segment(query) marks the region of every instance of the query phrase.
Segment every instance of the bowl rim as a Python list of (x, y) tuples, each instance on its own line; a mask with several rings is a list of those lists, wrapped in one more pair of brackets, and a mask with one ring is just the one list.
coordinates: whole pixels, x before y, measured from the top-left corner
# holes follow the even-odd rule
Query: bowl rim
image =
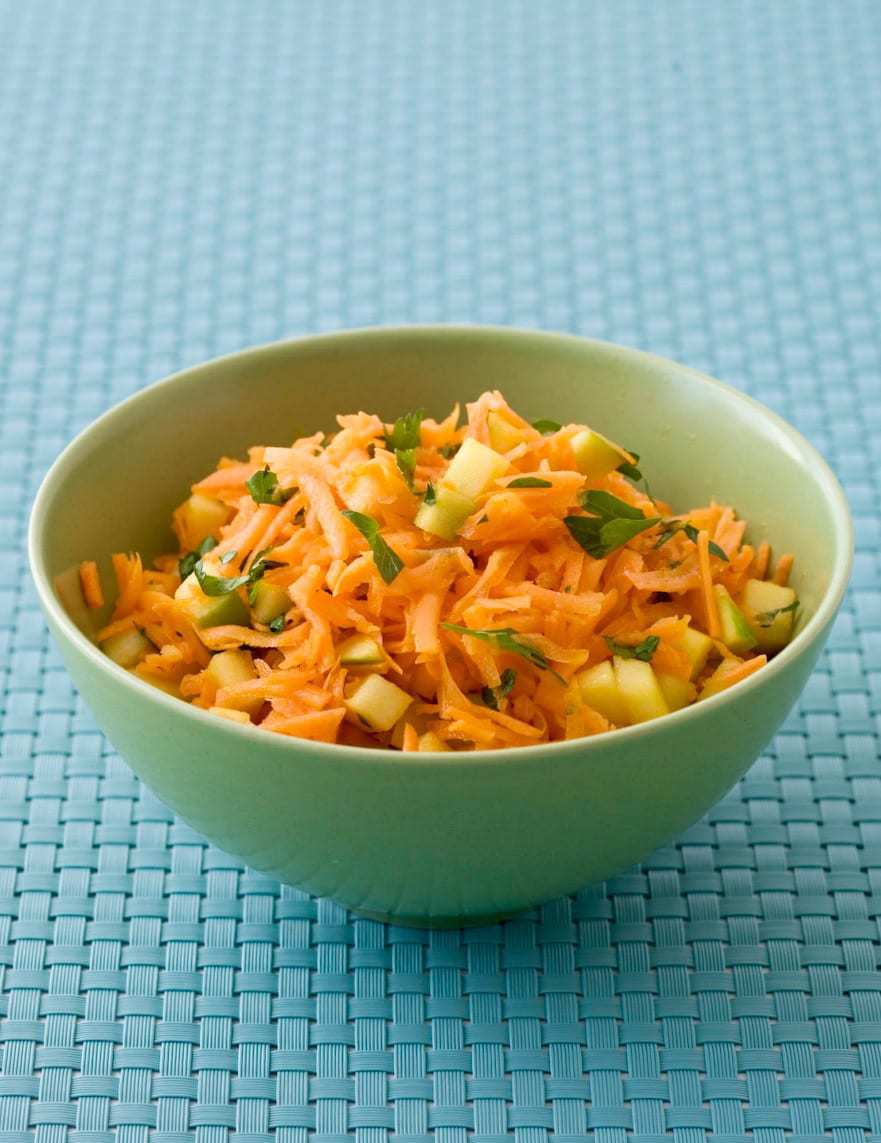
[[(143, 700), (220, 731), (241, 737), (242, 741), (316, 754), (324, 762), (345, 762), (360, 754), (373, 764), (424, 767), (427, 761), (448, 766), (488, 766), (522, 764), (552, 755), (563, 756), (603, 749), (697, 719), (762, 687), (814, 643), (834, 617), (844, 597), (852, 569), (854, 540), (850, 511), (842, 486), (821, 453), (793, 426), (768, 407), (742, 391), (703, 372), (666, 357), (609, 341), (553, 330), (473, 323), (432, 323), (358, 327), (282, 339), (251, 346), (189, 366), (144, 386), (109, 408), (74, 435), (45, 473), (31, 506), (27, 537), (27, 552), (31, 573), (43, 609), (80, 652), (98, 667), (111, 683), (126, 687)], [(387, 338), (456, 337), (464, 334), (575, 346), (592, 346), (658, 369), (670, 370), (721, 391), (728, 398), (765, 420), (793, 446), (799, 463), (810, 467), (832, 509), (835, 541), (831, 582), (813, 614), (791, 642), (762, 669), (733, 687), (657, 719), (597, 735), (529, 746), (459, 752), (407, 752), (320, 742), (273, 735), (268, 743), (265, 729), (222, 719), (153, 687), (118, 667), (79, 629), (58, 600), (43, 558), (43, 534), (48, 508), (64, 478), (116, 418), (164, 388), (180, 384), (195, 374), (229, 362), (268, 354), (294, 346)]]

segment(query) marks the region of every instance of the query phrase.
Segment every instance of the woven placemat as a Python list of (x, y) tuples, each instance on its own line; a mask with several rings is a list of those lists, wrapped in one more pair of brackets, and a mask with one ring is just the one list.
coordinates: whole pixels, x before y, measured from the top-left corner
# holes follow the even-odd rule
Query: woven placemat
[[(0, 0), (0, 463), (0, 666), (3, 688), (0, 796), (0, 1143), (235, 1142), (459, 1141), (623, 1139), (854, 1141), (881, 1137), (881, 850), (879, 504), (881, 489), (881, 4), (864, 2), (622, 0), (285, 2), (281, 0)], [(498, 927), (436, 934), (384, 927), (251, 873), (175, 821), (113, 754), (72, 690), (39, 617), (21, 553), (28, 503), (42, 472), (73, 433), (114, 401), (173, 369), (256, 341), (378, 321), (493, 321), (565, 329), (650, 348), (718, 374), (758, 396), (800, 426), (838, 468), (854, 508), (858, 550), (853, 588), (823, 660), (790, 722), (742, 783), (698, 825), (632, 872)]]

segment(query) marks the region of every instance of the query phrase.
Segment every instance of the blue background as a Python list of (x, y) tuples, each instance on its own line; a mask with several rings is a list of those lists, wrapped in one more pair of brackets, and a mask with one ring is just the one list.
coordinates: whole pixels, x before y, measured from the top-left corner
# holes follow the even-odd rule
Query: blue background
[[(879, 499), (881, 492), (881, 5), (876, 0), (451, 2), (226, 0), (0, 0), (0, 540), (2, 747), (0, 762), (1, 1141), (203, 1143), (358, 1139), (362, 1143), (423, 1140), (576, 1139), (592, 1128), (600, 1140), (789, 1140), (881, 1138), (881, 875)], [(173, 369), (258, 341), (343, 326), (441, 320), (509, 323), (568, 330), (654, 349), (726, 378), (792, 419), (838, 468), (854, 509), (858, 549), (852, 590), (821, 666), (775, 744), (709, 817), (633, 872), (499, 927), (437, 935), (383, 927), (249, 872), (173, 820), (110, 750), (72, 690), (37, 613), (21, 550), (29, 501), (44, 470), (73, 434), (113, 402)]]

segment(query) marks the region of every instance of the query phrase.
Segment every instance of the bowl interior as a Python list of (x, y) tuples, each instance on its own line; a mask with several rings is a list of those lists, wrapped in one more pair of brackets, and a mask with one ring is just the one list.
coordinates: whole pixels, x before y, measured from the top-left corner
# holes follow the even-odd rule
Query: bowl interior
[(214, 466), (221, 455), (237, 456), (254, 443), (285, 445), (301, 433), (333, 428), (336, 413), (367, 409), (390, 419), (418, 406), (439, 417), (488, 388), (500, 388), (513, 406), (528, 417), (587, 422), (639, 453), (653, 491), (681, 511), (714, 498), (733, 505), (749, 522), (748, 536), (754, 543), (768, 537), (777, 552), (792, 550), (797, 556), (794, 580), (808, 618), (829, 588), (837, 562), (846, 559), (847, 521), (835, 480), (800, 436), (759, 405), (681, 365), (608, 344), (554, 335), (509, 330), (442, 327), (360, 331), (272, 345), (196, 367), (145, 390), (100, 420), (63, 456), (42, 494), (35, 526), (37, 573), (52, 578), (84, 558), (97, 558), (106, 573), (111, 551), (139, 550), (149, 556), (172, 548), (169, 518), (192, 482)]

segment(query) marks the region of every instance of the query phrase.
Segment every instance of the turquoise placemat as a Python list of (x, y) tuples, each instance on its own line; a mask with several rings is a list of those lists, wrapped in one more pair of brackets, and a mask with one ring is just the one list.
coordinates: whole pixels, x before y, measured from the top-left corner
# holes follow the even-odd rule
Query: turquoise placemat
[[(233, 0), (0, 0), (0, 542), (0, 665), (3, 689), (0, 795), (0, 1142), (291, 1143), (540, 1140), (758, 1140), (881, 1139), (881, 762), (881, 594), (879, 590), (881, 447), (881, 6), (874, 0), (436, 2)], [(571, 330), (651, 348), (709, 370), (752, 392), (799, 425), (837, 467), (854, 506), (858, 551), (853, 588), (822, 664), (785, 729), (736, 790), (689, 832), (632, 872), (495, 928), (436, 934), (381, 926), (253, 874), (175, 821), (109, 749), (71, 688), (35, 607), (21, 552), (28, 503), (42, 472), (73, 433), (111, 403), (165, 372), (241, 346), (289, 334), (370, 323), (427, 320), (500, 322)]]

